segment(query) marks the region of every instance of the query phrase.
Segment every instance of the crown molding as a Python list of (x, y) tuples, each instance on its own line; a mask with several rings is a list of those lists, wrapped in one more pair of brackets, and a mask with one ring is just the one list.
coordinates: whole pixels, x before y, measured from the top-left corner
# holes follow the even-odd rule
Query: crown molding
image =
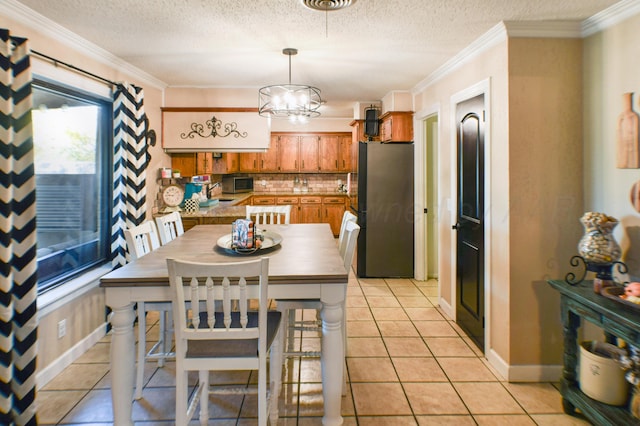
[(556, 38), (583, 38), (610, 27), (628, 18), (640, 13), (640, 0), (623, 0), (583, 21), (505, 21), (498, 24), (477, 39), (411, 89), (411, 92), (414, 96), (448, 75), (466, 63), (509, 37)]
[(582, 22), (582, 36), (587, 37), (606, 29), (640, 13), (640, 2), (637, 0), (623, 0), (587, 19)]
[(411, 92), (414, 96), (448, 75), (484, 52), (503, 42), (507, 39), (507, 33), (503, 22), (500, 22), (461, 51), (451, 59), (441, 66), (411, 89)]
[(3, 0), (3, 6), (0, 14), (4, 15), (21, 23), (35, 31), (56, 40), (65, 45), (101, 63), (112, 67), (119, 71), (139, 80), (141, 82), (162, 90), (167, 86), (167, 84), (142, 70), (119, 58), (108, 51), (81, 37), (46, 17), (36, 12), (20, 3), (15, 0)]

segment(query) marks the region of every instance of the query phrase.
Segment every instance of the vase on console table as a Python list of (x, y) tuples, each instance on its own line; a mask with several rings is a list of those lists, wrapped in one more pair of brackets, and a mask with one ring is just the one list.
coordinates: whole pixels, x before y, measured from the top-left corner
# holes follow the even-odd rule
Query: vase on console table
[(587, 212), (582, 216), (580, 220), (584, 227), (585, 232), (578, 245), (578, 251), (587, 264), (587, 269), (596, 273), (596, 277), (594, 280), (594, 291), (598, 293), (605, 287), (613, 285), (611, 274), (611, 269), (614, 263), (619, 261), (621, 254), (621, 248), (613, 236), (613, 230), (619, 223), (617, 219), (603, 213), (591, 212)]

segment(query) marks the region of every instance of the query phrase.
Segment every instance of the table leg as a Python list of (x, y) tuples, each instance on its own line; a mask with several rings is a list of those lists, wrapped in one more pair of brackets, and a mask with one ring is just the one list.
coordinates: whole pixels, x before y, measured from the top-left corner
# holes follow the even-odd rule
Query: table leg
[(321, 312), (322, 322), (322, 347), (321, 360), (324, 406), (324, 416), (322, 422), (323, 426), (337, 426), (342, 424), (343, 420), (341, 416), (341, 403), (344, 361), (344, 341), (342, 329), (342, 323), (344, 320), (343, 301), (332, 303), (322, 301), (323, 307)]
[(135, 370), (135, 341), (133, 331), (135, 316), (132, 303), (121, 307), (112, 307), (113, 312), (111, 313), (110, 320), (112, 327), (111, 354), (110, 352), (112, 385), (111, 389), (114, 418), (114, 426), (133, 426), (132, 415), (132, 407)]

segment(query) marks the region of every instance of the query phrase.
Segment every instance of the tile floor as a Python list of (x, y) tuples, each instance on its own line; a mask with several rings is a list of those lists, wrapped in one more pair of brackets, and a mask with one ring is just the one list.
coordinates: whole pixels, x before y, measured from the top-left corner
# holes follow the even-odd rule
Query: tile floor
[[(556, 383), (507, 383), (499, 377), (455, 323), (443, 316), (437, 305), (437, 281), (420, 282), (408, 279), (356, 279), (352, 272), (348, 291), (347, 312), (348, 353), (347, 362), (349, 380), (348, 393), (343, 397), (342, 410), (345, 425), (389, 426), (422, 425), (589, 425), (587, 421), (563, 414)], [(37, 397), (39, 425), (110, 425), (113, 421), (110, 394), (109, 356), (110, 336), (106, 337), (92, 348), (39, 391)], [(284, 372), (279, 425), (320, 425), (323, 411), (319, 359), (295, 358), (288, 361)], [(169, 362), (163, 369), (147, 362), (145, 369), (146, 384), (142, 399), (133, 403), (133, 415), (136, 426), (169, 425), (174, 423), (174, 364)], [(210, 401), (211, 425), (256, 425), (256, 402), (253, 397), (231, 396), (211, 396)], [(250, 374), (239, 372), (217, 377), (218, 383), (245, 383), (253, 381)], [(320, 340), (316, 333), (307, 333), (297, 342), (307, 348), (318, 347)], [(157, 323), (150, 318), (149, 341), (157, 339)], [(312, 310), (304, 315), (316, 315)]]

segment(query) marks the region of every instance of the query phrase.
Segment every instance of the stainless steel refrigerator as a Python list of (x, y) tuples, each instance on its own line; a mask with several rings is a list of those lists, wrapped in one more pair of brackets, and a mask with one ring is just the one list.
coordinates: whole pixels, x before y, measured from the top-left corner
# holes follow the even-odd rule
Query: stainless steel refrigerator
[(351, 202), (351, 208), (357, 216), (361, 229), (358, 237), (357, 250), (357, 277), (414, 277), (414, 143), (397, 143), (359, 142), (358, 153), (358, 167), (356, 176), (351, 176), (351, 185), (349, 193)]

